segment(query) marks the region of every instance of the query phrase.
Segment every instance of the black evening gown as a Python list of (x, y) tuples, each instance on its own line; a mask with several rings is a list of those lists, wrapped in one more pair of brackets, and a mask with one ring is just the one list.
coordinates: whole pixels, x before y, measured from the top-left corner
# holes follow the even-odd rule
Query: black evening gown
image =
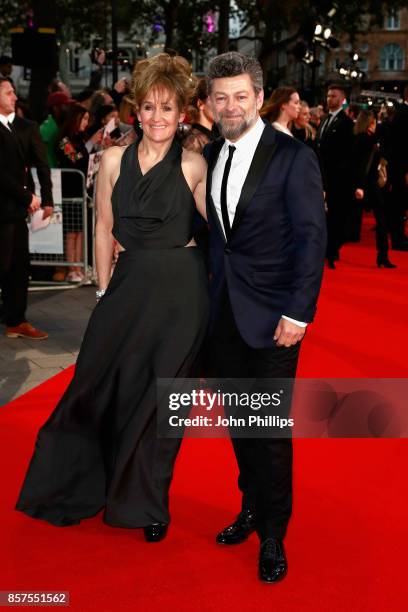
[(138, 161), (137, 143), (130, 145), (122, 156), (120, 175), (112, 194), (115, 237), (126, 250), (121, 253), (105, 295), (96, 306), (90, 319), (79, 354), (73, 379), (56, 408), (39, 432), (34, 453), (15, 509), (58, 526), (77, 524), (82, 518), (93, 516), (104, 507), (104, 521), (109, 525), (130, 528), (142, 527), (155, 522), (169, 523), (168, 492), (180, 440), (156, 437), (156, 378), (192, 377), (208, 321), (207, 277), (202, 252), (195, 247), (184, 247), (191, 239), (195, 206), (193, 197), (181, 169), (181, 146), (174, 140), (165, 158), (143, 175)]

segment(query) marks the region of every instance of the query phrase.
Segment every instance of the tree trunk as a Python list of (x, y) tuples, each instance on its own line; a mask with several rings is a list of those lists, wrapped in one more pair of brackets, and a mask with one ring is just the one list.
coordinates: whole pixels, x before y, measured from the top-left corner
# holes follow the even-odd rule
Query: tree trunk
[(229, 50), (229, 20), (230, 4), (230, 0), (220, 0), (219, 3), (218, 35), (218, 54), (224, 53)]
[[(48, 85), (57, 74), (58, 66), (57, 44), (51, 54), (47, 53), (38, 65), (31, 68), (31, 76), (29, 94), (29, 101), (30, 109), (35, 120), (39, 122), (43, 120), (48, 92)], [(33, 0), (32, 4), (34, 16), (34, 28), (56, 28), (56, 4), (55, 0)], [(47, 36), (49, 35), (39, 33), (38, 36)]]
[(169, 50), (173, 50), (174, 44), (174, 34), (180, 2), (180, 0), (170, 0), (165, 9), (165, 26), (166, 36), (165, 47), (165, 51)]

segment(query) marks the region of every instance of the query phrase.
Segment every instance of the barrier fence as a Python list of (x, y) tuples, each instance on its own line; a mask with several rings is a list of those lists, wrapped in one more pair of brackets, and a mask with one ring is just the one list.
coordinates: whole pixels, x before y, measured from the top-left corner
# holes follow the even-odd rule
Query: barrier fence
[[(93, 199), (88, 197), (86, 186), (86, 177), (81, 171), (74, 169), (53, 169), (52, 174), (54, 205), (54, 212), (48, 224), (41, 223), (41, 218), (36, 219), (32, 218), (29, 225), (30, 257), (30, 265), (35, 266), (50, 266), (60, 270), (63, 279), (42, 281), (36, 280), (30, 280), (30, 290), (72, 288), (93, 282), (92, 256), (94, 223), (93, 216)], [(68, 197), (63, 193), (64, 187), (64, 178), (71, 179), (75, 174), (81, 195), (77, 197)], [(34, 183), (38, 179), (34, 171)], [(76, 281), (72, 280), (75, 275)]]

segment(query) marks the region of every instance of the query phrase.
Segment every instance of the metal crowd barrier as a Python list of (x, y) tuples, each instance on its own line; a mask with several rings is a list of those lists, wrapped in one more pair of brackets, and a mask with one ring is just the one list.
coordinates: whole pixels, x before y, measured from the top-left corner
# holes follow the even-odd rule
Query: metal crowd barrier
[[(71, 174), (76, 174), (80, 177), (82, 197), (68, 198), (62, 193), (61, 205), (55, 204), (54, 223), (61, 223), (57, 216), (62, 214), (63, 252), (59, 254), (42, 252), (30, 253), (30, 265), (35, 266), (49, 266), (67, 269), (71, 267), (80, 268), (84, 278), (79, 282), (58, 281), (50, 280), (45, 281), (31, 280), (29, 290), (33, 291), (37, 290), (70, 289), (92, 283), (93, 270), (89, 263), (88, 234), (88, 209), (93, 208), (93, 202), (88, 196), (86, 189), (86, 178), (82, 171), (74, 169), (67, 169), (61, 168), (61, 182), (64, 175)], [(83, 233), (80, 261), (68, 261), (67, 247), (68, 235)], [(92, 211), (89, 216), (93, 217)]]

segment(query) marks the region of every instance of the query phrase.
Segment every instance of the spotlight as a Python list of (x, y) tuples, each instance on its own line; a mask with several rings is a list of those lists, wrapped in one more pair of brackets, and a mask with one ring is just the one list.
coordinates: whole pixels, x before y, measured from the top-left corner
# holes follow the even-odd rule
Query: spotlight
[(323, 35), (324, 39), (328, 40), (330, 38), (331, 34), (331, 29), (328, 27), (327, 29), (326, 27), (323, 33)]
[(323, 30), (323, 26), (321, 24), (317, 24), (315, 28), (315, 32), (314, 32), (316, 36), (320, 36), (322, 34)]

